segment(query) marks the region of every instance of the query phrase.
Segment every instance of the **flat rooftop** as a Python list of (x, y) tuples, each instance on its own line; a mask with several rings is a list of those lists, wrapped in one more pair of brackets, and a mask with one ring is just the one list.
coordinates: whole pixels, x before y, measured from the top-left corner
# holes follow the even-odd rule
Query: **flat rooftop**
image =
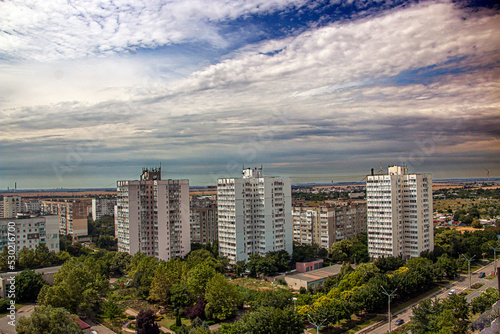
[[(35, 273), (49, 274), (56, 273), (63, 266), (59, 265), (58, 266), (46, 267), (42, 268), (30, 269), (35, 271)], [(18, 271), (4, 272), (0, 272), (0, 278), (5, 279), (10, 277), (14, 275), (15, 276), (22, 272), (24, 270), (16, 270)]]
[[(299, 273), (288, 275), (286, 277), (297, 279), (308, 282), (312, 282), (328, 278), (328, 277), (336, 275), (340, 273), (342, 265), (333, 265), (310, 271), (303, 273)], [(355, 267), (353, 264), (352, 266), (354, 269)]]

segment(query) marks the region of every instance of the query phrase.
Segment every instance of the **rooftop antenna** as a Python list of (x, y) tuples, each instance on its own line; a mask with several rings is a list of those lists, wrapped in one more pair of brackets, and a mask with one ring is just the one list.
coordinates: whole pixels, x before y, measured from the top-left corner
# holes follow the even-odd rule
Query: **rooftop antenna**
[(383, 166), (382, 168), (382, 163), (380, 160), (380, 169), (377, 173), (377, 174), (381, 174), (384, 173)]

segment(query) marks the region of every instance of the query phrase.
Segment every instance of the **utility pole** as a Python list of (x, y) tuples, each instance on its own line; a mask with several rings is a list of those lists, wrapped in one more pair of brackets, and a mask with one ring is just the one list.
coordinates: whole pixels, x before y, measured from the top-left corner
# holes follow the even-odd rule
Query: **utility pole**
[(390, 306), (391, 296), (392, 298), (397, 290), (397, 288), (390, 294), (387, 292), (385, 288), (381, 285), (382, 290), (383, 288), (383, 293), (388, 296), (388, 316), (389, 330), (389, 334), (391, 334), (391, 317)]
[(494, 251), (494, 273), (495, 275), (497, 270), (496, 267), (497, 269), (496, 255), (496, 251), (499, 247), (500, 249), (500, 245), (496, 246), (498, 247), (493, 247), (490, 243), (489, 245), (491, 249), (492, 248)]
[(325, 327), (321, 325), (328, 319), (326, 318), (318, 325), (313, 321), (312, 317), (308, 314), (308, 317), (310, 318), (310, 321), (309, 321), (312, 325), (316, 326), (317, 331), (316, 334), (320, 334), (319, 330), (320, 330), (321, 327)]
[(468, 262), (468, 267), (469, 283), (469, 290), (471, 290), (471, 280), (470, 267), (470, 263), (473, 258), (474, 260), (475, 255), (469, 259), (463, 254), (462, 255)]

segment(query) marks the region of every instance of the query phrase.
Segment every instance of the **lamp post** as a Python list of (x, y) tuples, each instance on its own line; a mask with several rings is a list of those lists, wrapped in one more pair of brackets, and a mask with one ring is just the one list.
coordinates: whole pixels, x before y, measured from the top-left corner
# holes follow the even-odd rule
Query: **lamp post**
[(469, 259), (463, 254), (462, 255), (468, 262), (468, 267), (469, 283), (469, 290), (471, 290), (471, 280), (470, 267), (470, 263), (473, 258), (474, 260), (475, 255)]
[(328, 319), (326, 317), (319, 325), (314, 322), (311, 316), (308, 313), (308, 317), (310, 318), (310, 321), (309, 321), (312, 325), (316, 326), (317, 331), (316, 334), (320, 334), (319, 330), (320, 330), (321, 327), (325, 327), (321, 325)]
[(293, 299), (294, 305), (294, 311), (296, 311), (296, 304), (297, 298), (295, 297), (291, 298)]
[(500, 249), (500, 245), (496, 246), (498, 247), (494, 247), (490, 244), (487, 244), (494, 250), (494, 274), (496, 274), (497, 269), (496, 271), (497, 266), (496, 261), (496, 251), (499, 247)]
[(389, 294), (383, 286), (381, 285), (382, 290), (383, 288), (383, 293), (388, 296), (388, 316), (389, 330), (389, 334), (391, 333), (391, 319), (390, 306), (391, 296), (392, 298), (397, 290), (397, 288), (391, 293)]

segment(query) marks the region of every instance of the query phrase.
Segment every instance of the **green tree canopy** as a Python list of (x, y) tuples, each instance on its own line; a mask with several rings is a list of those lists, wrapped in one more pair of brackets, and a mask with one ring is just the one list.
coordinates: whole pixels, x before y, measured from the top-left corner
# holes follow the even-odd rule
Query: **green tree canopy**
[(54, 277), (54, 283), (53, 287), (45, 286), (41, 289), (38, 299), (40, 304), (55, 307), (63, 307), (73, 313), (91, 313), (100, 300), (100, 297), (104, 295), (108, 288), (108, 281), (106, 277), (100, 273), (99, 268), (91, 263), (87, 263), (77, 258), (73, 258), (64, 264)]
[(240, 297), (236, 287), (225, 279), (224, 275), (217, 273), (207, 282), (205, 297), (207, 303), (205, 307), (205, 312), (207, 317), (220, 320), (224, 320), (233, 317), (236, 313), (236, 308), (240, 301)]
[(16, 287), (16, 297), (17, 301), (22, 302), (34, 302), (37, 298), (39, 293), (42, 288), (46, 283), (42, 280), (42, 274), (37, 274), (32, 270), (26, 269), (16, 276), (15, 289)]
[(58, 334), (62, 333), (71, 334), (81, 334), (83, 333), (77, 320), (77, 317), (72, 315), (63, 308), (56, 308), (49, 306), (38, 306), (34, 311), (30, 317), (20, 317), (16, 325), (16, 332), (19, 334)]

